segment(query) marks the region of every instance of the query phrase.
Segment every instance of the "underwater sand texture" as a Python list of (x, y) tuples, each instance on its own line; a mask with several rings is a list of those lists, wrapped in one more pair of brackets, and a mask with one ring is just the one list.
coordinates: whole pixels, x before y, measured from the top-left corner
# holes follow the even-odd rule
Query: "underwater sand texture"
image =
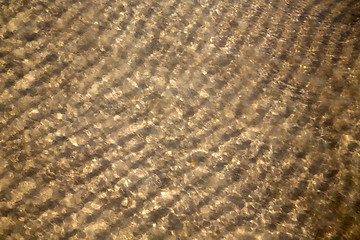
[(250, 240), (265, 239), (360, 239), (360, 2), (356, 0), (142, 0), (0, 0), (0, 239), (231, 239)]

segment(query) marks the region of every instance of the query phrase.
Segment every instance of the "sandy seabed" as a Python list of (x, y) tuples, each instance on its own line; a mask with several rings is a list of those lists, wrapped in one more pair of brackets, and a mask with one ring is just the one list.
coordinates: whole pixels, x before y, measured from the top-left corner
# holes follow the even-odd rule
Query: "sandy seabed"
[(180, 0), (158, 1), (119, 0), (79, 1), (33, 0), (5, 1), (0, 2), (0, 239), (257, 239), (360, 239), (360, 25), (360, 3), (356, 0), (300, 0), (247, 0), (234, 1)]

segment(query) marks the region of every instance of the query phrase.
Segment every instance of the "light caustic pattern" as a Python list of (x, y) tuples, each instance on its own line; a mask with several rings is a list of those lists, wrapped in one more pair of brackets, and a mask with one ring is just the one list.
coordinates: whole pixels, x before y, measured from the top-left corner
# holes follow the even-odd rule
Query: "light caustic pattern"
[(359, 152), (360, 130), (359, 126), (360, 108), (360, 3), (355, 0), (288, 0), (195, 1), (191, 0), (148, 1), (128, 0), (72, 1), (2, 1), (0, 19), (0, 239), (360, 239)]

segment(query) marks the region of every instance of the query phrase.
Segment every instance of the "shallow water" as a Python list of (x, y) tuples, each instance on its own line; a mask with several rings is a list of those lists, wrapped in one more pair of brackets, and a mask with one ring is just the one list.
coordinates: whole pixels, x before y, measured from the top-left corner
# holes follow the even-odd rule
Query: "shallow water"
[(360, 9), (359, 1), (281, 1), (205, 1), (135, 1), (3, 1), (0, 16), (0, 155), (0, 238), (7, 239), (332, 239), (360, 239), (359, 153), (360, 67), (359, 53)]

